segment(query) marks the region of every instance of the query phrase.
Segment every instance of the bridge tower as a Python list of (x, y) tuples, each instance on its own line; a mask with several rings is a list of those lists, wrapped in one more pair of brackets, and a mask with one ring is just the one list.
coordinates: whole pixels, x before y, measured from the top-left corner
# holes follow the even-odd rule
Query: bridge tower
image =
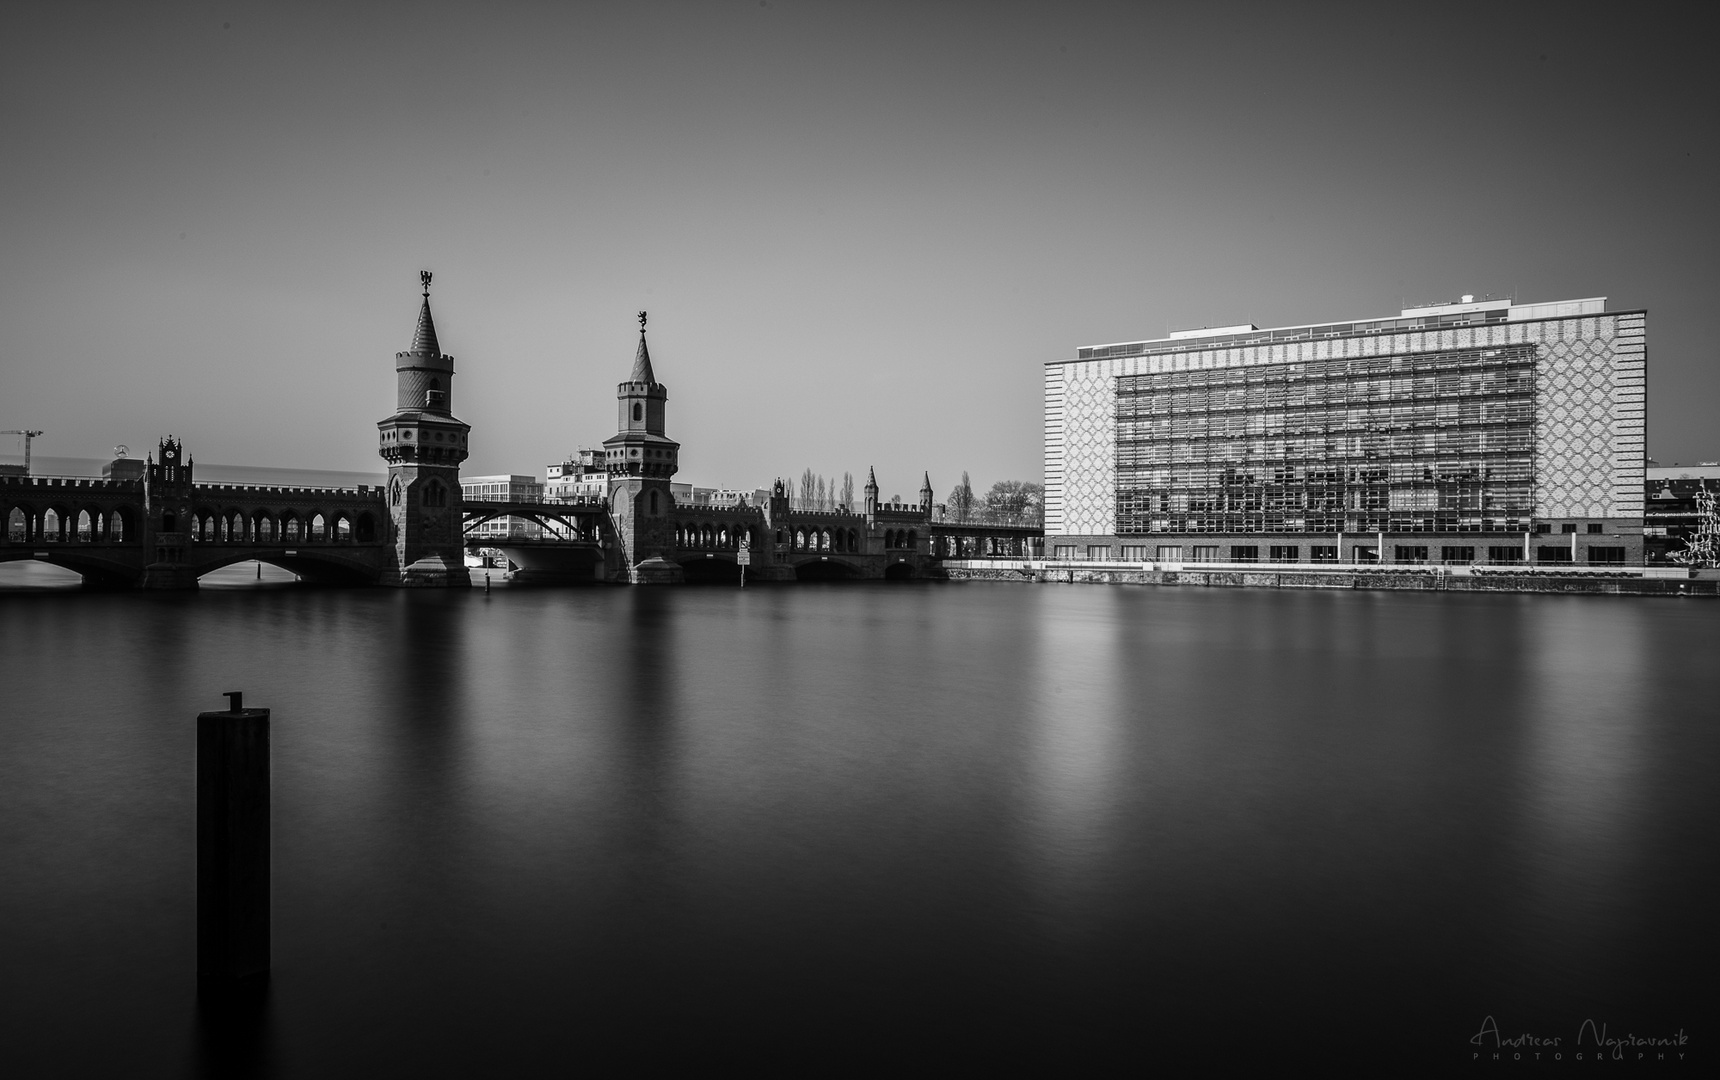
[(929, 480), (929, 471), (923, 474), (922, 487), (919, 492), (920, 508), (922, 514), (926, 515), (929, 521), (932, 513), (934, 497), (934, 492)]
[(869, 465), (867, 482), (863, 489), (864, 493), (865, 516), (869, 528), (875, 526), (877, 513), (879, 505), (879, 488), (876, 482), (874, 468)]
[(389, 465), (386, 496), (391, 522), (392, 552), (381, 582), (394, 585), (461, 587), (471, 585), (464, 563), (459, 465), (468, 455), (469, 427), (452, 415), (453, 356), (440, 350), (428, 300), (431, 272), (421, 271), (423, 301), (410, 349), (396, 354), (397, 410), (379, 423), (379, 454)]
[(618, 386), (618, 433), (603, 442), (611, 516), (619, 543), (613, 576), (637, 584), (681, 581), (681, 567), (664, 557), (674, 549), (673, 500), (669, 481), (677, 470), (679, 444), (665, 436), (667, 388), (655, 379), (646, 341), (647, 312), (639, 312), (640, 337), (629, 378)]
[(195, 572), (184, 565), (188, 535), (193, 527), (192, 514), (194, 463), (183, 455), (183, 443), (170, 435), (159, 441), (156, 454), (148, 457), (144, 477), (144, 508), (141, 533), (146, 561), (140, 587), (151, 589), (194, 589), (198, 586)]

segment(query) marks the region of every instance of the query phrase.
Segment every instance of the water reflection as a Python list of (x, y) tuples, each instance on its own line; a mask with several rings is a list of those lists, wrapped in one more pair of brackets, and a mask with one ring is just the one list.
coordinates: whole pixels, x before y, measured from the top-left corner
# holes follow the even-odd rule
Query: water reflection
[[(0, 837), (17, 872), (0, 878), (0, 942), (27, 997), (0, 1011), (21, 1062), (77, 1072), (262, 1070), (280, 1075), (462, 1074), (564, 1067), (598, 1053), (768, 1053), (794, 1046), (915, 1061), (914, 1043), (1068, 1064), (1073, 1048), (1176, 1047), (1287, 1037), (1336, 1015), (1427, 1054), (1481, 1015), (1590, 1009), (1707, 1008), (1714, 994), (1697, 983), (1716, 868), (1700, 855), (1714, 818), (1713, 609), (1660, 601), (979, 585), (924, 588), (498, 590), (491, 595), (339, 590), (213, 590), (190, 598), (46, 594), (0, 601), (8, 677), (0, 749)], [(200, 1028), (190, 962), (190, 718), (234, 687), (274, 711), (275, 970), (260, 1008)], [(90, 1014), (113, 1017), (114, 1043), (79, 1043), (71, 1033)]]

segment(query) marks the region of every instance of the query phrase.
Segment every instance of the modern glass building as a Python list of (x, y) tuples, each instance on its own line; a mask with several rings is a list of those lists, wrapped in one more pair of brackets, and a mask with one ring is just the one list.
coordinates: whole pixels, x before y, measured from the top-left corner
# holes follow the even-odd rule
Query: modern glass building
[(1465, 297), (1463, 302), (1405, 309), (1398, 316), (1268, 329), (1245, 325), (1174, 332), (1168, 338), (1081, 348), (1074, 359), (1051, 362), (1046, 369), (1045, 495), (1047, 552), (1054, 557), (1132, 562), (1642, 563), (1646, 312), (1607, 312), (1604, 298), (1530, 304)]

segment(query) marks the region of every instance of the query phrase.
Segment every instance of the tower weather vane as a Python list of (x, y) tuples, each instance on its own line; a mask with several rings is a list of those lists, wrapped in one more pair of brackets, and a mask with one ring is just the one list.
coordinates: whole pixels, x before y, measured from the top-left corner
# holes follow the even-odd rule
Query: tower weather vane
[(421, 270), (420, 274), (424, 297), (427, 298), (429, 289), (432, 279), (432, 272), (427, 270)]
[(647, 312), (642, 310), (638, 314), (638, 318), (641, 328), (642, 335), (644, 333), (647, 320)]

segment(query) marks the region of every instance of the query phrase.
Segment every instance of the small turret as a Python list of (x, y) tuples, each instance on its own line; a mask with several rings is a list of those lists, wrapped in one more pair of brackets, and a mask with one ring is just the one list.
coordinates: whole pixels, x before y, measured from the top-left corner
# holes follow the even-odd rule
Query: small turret
[(874, 467), (868, 466), (868, 480), (864, 488), (865, 507), (864, 511), (870, 525), (875, 519), (879, 501), (879, 488), (876, 481)]
[(925, 472), (922, 485), (919, 494), (920, 498), (919, 503), (921, 512), (929, 516), (931, 514), (934, 496), (933, 490), (929, 480), (929, 472)]

